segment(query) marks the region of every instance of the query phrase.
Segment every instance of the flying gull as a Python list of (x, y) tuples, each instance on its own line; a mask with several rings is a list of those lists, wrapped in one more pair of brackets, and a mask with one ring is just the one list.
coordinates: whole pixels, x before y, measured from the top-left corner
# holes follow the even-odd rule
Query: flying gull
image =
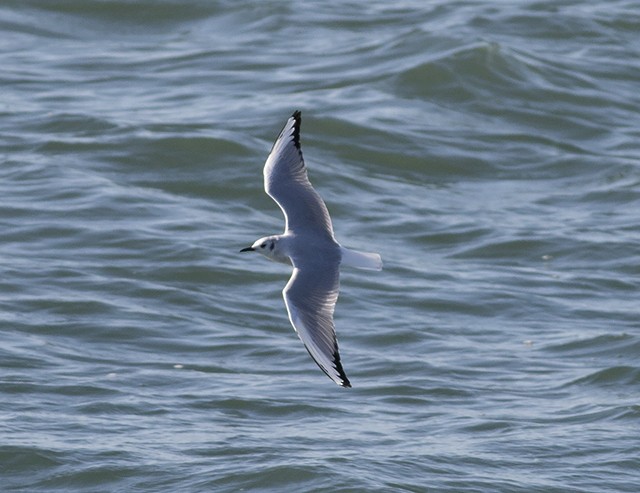
[(311, 356), (321, 369), (336, 383), (344, 387), (352, 387), (341, 363), (335, 331), (333, 315), (339, 292), (339, 272), (342, 265), (364, 269), (382, 270), (382, 259), (377, 253), (366, 253), (344, 248), (335, 239), (331, 221), (326, 205), (309, 181), (300, 145), (301, 112), (297, 110), (288, 120), (275, 142), (264, 165), (264, 185), (266, 192), (281, 208), (285, 217), (285, 234), (262, 237), (240, 252), (255, 251), (272, 260), (293, 266), (293, 273), (282, 293), (291, 323)]

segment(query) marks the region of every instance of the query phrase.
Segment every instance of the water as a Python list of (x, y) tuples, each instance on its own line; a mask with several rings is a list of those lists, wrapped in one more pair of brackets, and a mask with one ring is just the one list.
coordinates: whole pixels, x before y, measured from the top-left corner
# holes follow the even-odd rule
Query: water
[[(636, 492), (640, 481), (640, 328), (638, 302), (640, 263), (640, 39), (640, 14), (636, 2), (356, 2), (62, 1), (5, 1), (0, 9), (2, 68), (0, 106), (0, 470), (3, 490), (27, 492), (288, 491), (339, 492)], [(302, 143), (312, 181), (328, 203), (339, 240), (353, 248), (380, 251), (386, 264), (383, 273), (344, 272), (336, 319), (343, 361), (354, 389), (339, 389), (316, 368), (289, 325), (280, 292), (290, 274), (286, 267), (236, 253), (260, 236), (279, 232), (284, 224), (279, 209), (262, 191), (261, 168), (277, 132), (295, 108), (303, 111)]]

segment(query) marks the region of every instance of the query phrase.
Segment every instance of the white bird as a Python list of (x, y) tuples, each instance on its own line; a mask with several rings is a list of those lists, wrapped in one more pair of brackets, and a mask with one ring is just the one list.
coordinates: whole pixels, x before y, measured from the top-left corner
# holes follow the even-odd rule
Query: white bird
[(379, 254), (354, 251), (343, 247), (335, 240), (331, 221), (326, 205), (309, 181), (300, 146), (301, 113), (297, 110), (288, 120), (275, 142), (264, 165), (264, 185), (266, 192), (281, 208), (285, 217), (285, 233), (261, 238), (240, 252), (255, 251), (272, 260), (292, 265), (293, 273), (282, 293), (291, 323), (311, 356), (321, 369), (336, 383), (344, 387), (351, 387), (341, 363), (335, 331), (333, 315), (339, 292), (339, 270), (342, 265), (365, 269), (382, 270), (382, 261)]

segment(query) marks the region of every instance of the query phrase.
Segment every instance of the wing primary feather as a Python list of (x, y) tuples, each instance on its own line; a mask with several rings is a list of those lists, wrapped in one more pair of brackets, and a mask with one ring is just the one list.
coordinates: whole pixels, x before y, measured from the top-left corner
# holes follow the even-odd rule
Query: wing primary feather
[(335, 366), (340, 378), (342, 381), (342, 386), (345, 387), (350, 388), (351, 384), (342, 366), (340, 356), (338, 349), (337, 340), (333, 357)]
[(316, 363), (321, 370), (332, 380), (333, 380), (339, 385), (346, 388), (352, 388), (351, 384), (345, 372), (341, 362), (340, 355), (338, 350), (337, 341), (335, 343), (335, 349), (333, 355), (333, 363), (339, 379), (341, 380), (340, 382), (336, 381), (336, 376), (331, 375), (330, 371), (323, 366), (313, 354), (309, 348), (306, 344), (304, 344), (305, 348), (308, 352), (311, 357)]
[(294, 144), (301, 153), (300, 137), (301, 119), (301, 110), (297, 110), (291, 115), (294, 120), (293, 137)]

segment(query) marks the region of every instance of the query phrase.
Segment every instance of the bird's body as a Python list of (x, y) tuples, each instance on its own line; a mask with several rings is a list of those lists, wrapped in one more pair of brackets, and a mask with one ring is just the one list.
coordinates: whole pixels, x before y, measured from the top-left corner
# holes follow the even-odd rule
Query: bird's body
[(383, 268), (379, 254), (359, 252), (342, 247), (335, 239), (329, 213), (322, 199), (309, 182), (299, 142), (301, 115), (298, 111), (290, 117), (274, 144), (265, 164), (264, 171), (265, 190), (278, 204), (284, 213), (286, 222), (284, 234), (260, 238), (251, 246), (240, 251), (257, 251), (272, 260), (292, 265), (293, 273), (282, 293), (291, 323), (312, 357), (323, 371), (336, 383), (347, 388), (351, 386), (340, 361), (333, 319), (333, 314), (339, 291), (339, 270), (341, 265), (376, 270)]

